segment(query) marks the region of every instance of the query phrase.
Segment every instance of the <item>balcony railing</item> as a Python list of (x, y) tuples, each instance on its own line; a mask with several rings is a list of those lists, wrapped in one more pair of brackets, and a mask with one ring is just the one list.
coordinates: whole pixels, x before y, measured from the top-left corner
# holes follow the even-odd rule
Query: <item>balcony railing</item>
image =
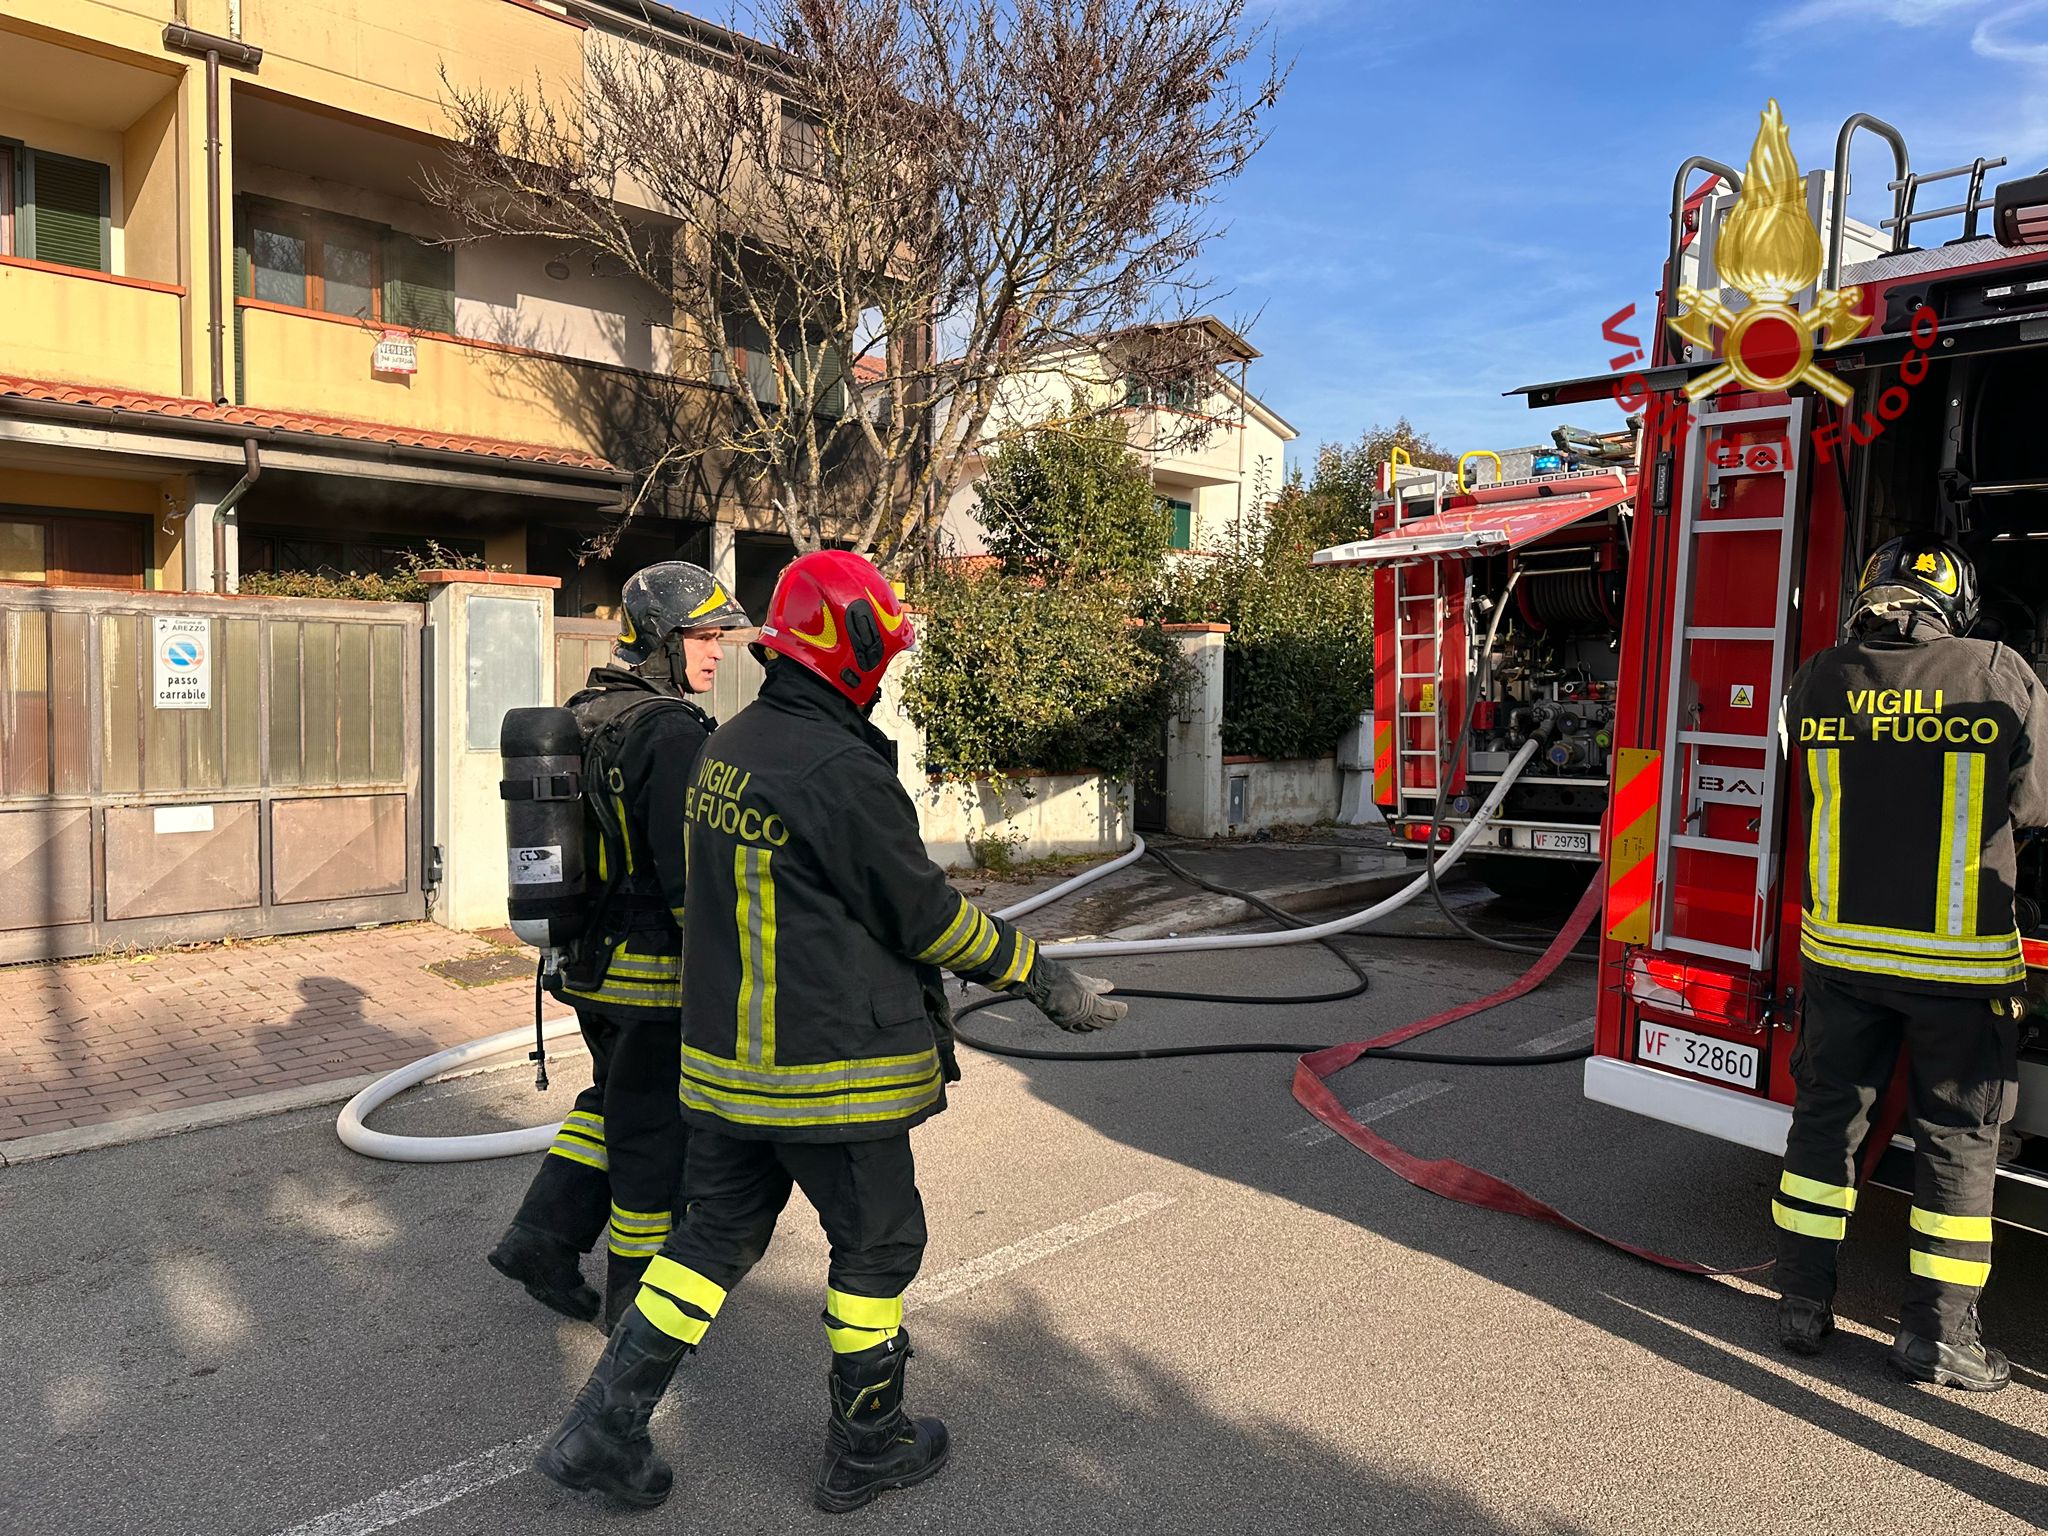
[(0, 261), (0, 374), (177, 396), (184, 394), (182, 323), (183, 288), (8, 257)]
[(416, 353), (416, 372), (378, 372), (375, 357), (384, 328), (349, 318), (244, 299), (238, 302), (241, 402), (251, 406), (333, 415), (438, 433), (594, 453), (618, 462), (648, 391), (644, 377), (624, 368), (425, 332), (406, 332)]

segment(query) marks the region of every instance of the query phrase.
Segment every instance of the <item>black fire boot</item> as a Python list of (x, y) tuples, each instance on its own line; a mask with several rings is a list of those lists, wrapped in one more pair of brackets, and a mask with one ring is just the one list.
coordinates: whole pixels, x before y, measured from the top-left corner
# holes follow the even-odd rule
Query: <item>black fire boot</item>
[(602, 1325), (607, 1334), (613, 1330), (638, 1293), (642, 1278), (649, 1262), (648, 1258), (629, 1258), (608, 1252), (607, 1257), (606, 1286)]
[(536, 1458), (536, 1469), (561, 1487), (575, 1491), (595, 1490), (636, 1508), (654, 1508), (670, 1496), (673, 1472), (653, 1448), (647, 1425), (688, 1345), (664, 1333), (637, 1310), (629, 1310), (612, 1333), (607, 1347), (568, 1416)]
[(1800, 1296), (1786, 1295), (1778, 1303), (1777, 1315), (1780, 1343), (1787, 1351), (1803, 1356), (1818, 1355), (1834, 1328), (1834, 1320), (1828, 1303)]
[(859, 1509), (883, 1491), (911, 1486), (938, 1473), (949, 1456), (949, 1438), (944, 1424), (936, 1418), (911, 1418), (902, 1408), (904, 1370), (910, 1352), (907, 1332), (899, 1331), (895, 1337), (862, 1352), (835, 1356), (827, 1382), (832, 1408), (827, 1447), (814, 1484), (814, 1504), (822, 1511), (837, 1513)]
[(1902, 1331), (1896, 1337), (1888, 1359), (1893, 1372), (1909, 1380), (1975, 1392), (1994, 1392), (2010, 1384), (2011, 1367), (2006, 1355), (1979, 1342), (1949, 1343)]
[(595, 1321), (600, 1308), (599, 1295), (582, 1277), (578, 1252), (569, 1244), (549, 1234), (516, 1223), (511, 1226), (488, 1256), (488, 1262), (499, 1272), (521, 1284), (530, 1296), (557, 1312), (580, 1321)]

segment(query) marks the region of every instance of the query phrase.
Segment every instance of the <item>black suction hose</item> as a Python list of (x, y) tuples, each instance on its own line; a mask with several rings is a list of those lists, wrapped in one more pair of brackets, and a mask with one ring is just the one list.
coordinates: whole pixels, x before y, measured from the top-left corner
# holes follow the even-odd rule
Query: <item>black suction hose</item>
[[(1005, 994), (995, 994), (968, 1004), (957, 1011), (954, 1033), (958, 1041), (987, 1054), (1017, 1059), (1047, 1061), (1132, 1061), (1246, 1054), (1306, 1054), (1326, 1048), (1327, 1043), (1228, 1042), (1210, 1045), (1086, 1051), (1041, 1049), (997, 1043), (959, 1026), (957, 1020), (1013, 1000)], [(1334, 993), (1287, 996), (1255, 996), (1116, 987), (1119, 997), (1218, 1003), (1245, 1006), (1297, 1006), (1348, 1000), (1369, 990), (1368, 974), (1329, 938), (1317, 941), (1357, 976), (1356, 985)], [(1502, 1057), (1384, 1048), (1366, 1050), (1366, 1057), (1437, 1065), (1479, 1067), (1535, 1067), (1583, 1060), (1592, 1054), (1591, 1048)], [(1239, 898), (1286, 927), (1309, 926), (1304, 920), (1257, 895), (1205, 880), (1149, 844), (1147, 850), (1177, 877), (1213, 893)], [(1397, 937), (1393, 935), (1356, 933), (1337, 937)], [(1427, 935), (1432, 938), (1452, 938), (1456, 935)]]

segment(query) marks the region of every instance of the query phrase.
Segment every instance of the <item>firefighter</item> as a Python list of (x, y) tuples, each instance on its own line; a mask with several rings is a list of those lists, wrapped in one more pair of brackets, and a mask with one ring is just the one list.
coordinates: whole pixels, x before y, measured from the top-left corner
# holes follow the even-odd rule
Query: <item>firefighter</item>
[(668, 1235), (687, 1142), (676, 1095), (681, 1037), (681, 925), (685, 895), (684, 814), (690, 771), (716, 721), (694, 701), (714, 683), (725, 634), (748, 625), (746, 615), (708, 570), (673, 560), (638, 571), (624, 583), (617, 665), (596, 668), (568, 705), (584, 730), (585, 817), (598, 893), (553, 993), (573, 1005), (591, 1055), (593, 1084), (579, 1094), (509, 1229), (488, 1257), (491, 1264), (557, 1312), (582, 1320), (597, 1318), (600, 1298), (582, 1278), (579, 1258), (607, 1236), (605, 1323), (608, 1329), (631, 1300), (642, 1272)]
[(1975, 574), (1966, 555), (1942, 539), (1896, 538), (1876, 551), (1862, 573), (1846, 642), (1814, 656), (1795, 673), (1781, 709), (1781, 736), (1803, 749), (1808, 856), (1801, 942), (1805, 1013), (1793, 1065), (1798, 1094), (1772, 1217), (1779, 1230), (1780, 1338), (1789, 1351), (1816, 1354), (1831, 1331), (1837, 1250), (1857, 1201), (1857, 1154), (1904, 1045), (1908, 1060), (1908, 1116), (1916, 1146), (1907, 1288), (1889, 1364), (1911, 1380), (1988, 1392), (2009, 1382), (2009, 1361), (1980, 1340), (1977, 1301), (1990, 1269), (1992, 1207), (2000, 1129), (2014, 1111), (2018, 1033), (2028, 1005), (2015, 906), (2014, 827), (2048, 823), (2048, 693), (2015, 651), (1967, 636), (1978, 610)]
[(957, 1080), (941, 970), (1026, 998), (1064, 1030), (1100, 1029), (1125, 1013), (1105, 982), (1074, 974), (1006, 924), (957, 895), (924, 853), (913, 803), (895, 775), (893, 746), (867, 719), (886, 667), (914, 641), (913, 624), (873, 565), (847, 552), (802, 555), (782, 574), (756, 647), (769, 667), (761, 695), (714, 739), (697, 765), (688, 806), (692, 893), (685, 926), (686, 995), (681, 1100), (692, 1134), (688, 1206), (565, 1421), (549, 1438), (536, 1464), (554, 1482), (648, 1508), (666, 1499), (673, 1478), (648, 1438), (647, 1423), (680, 1360), (700, 1343), (730, 1291), (762, 1256), (793, 1185), (814, 1205), (831, 1247), (823, 1321), (831, 1352), (827, 1443), (812, 1492), (819, 1509), (841, 1513), (937, 1473), (949, 1454), (945, 1425), (904, 1411), (903, 1295), (919, 1268), (927, 1237), (909, 1131), (945, 1107), (945, 1083)]

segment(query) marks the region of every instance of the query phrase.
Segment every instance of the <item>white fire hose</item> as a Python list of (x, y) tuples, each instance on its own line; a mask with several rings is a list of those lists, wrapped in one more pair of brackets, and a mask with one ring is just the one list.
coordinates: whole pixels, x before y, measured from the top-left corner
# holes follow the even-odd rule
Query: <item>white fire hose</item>
[[(525, 1046), (534, 1038), (530, 1027), (522, 1026), (429, 1056), (383, 1077), (354, 1096), (339, 1114), (335, 1130), (345, 1146), (363, 1155), (388, 1161), (441, 1163), (490, 1159), (547, 1150), (560, 1127), (560, 1122), (509, 1131), (453, 1136), (407, 1136), (371, 1130), (364, 1123), (367, 1117), (402, 1092), (475, 1061)], [(1361, 911), (1312, 926), (1274, 932), (1124, 941), (1107, 940), (1049, 943), (1041, 947), (1065, 961), (1119, 955), (1172, 953), (1277, 947), (1308, 943), (1364, 927), (1397, 911), (1428, 889), (1431, 874), (1426, 870), (1398, 892)], [(1536, 752), (1541, 741), (1533, 738), (1521, 747), (1484, 803), (1435, 863), (1438, 878), (1454, 864), (1495, 815), (1506, 794)], [(1129, 852), (995, 914), (1010, 921), (1058, 900), (1135, 862), (1146, 850), (1141, 836)], [(573, 1016), (547, 1021), (542, 1038), (551, 1040), (577, 1032), (578, 1024)]]

